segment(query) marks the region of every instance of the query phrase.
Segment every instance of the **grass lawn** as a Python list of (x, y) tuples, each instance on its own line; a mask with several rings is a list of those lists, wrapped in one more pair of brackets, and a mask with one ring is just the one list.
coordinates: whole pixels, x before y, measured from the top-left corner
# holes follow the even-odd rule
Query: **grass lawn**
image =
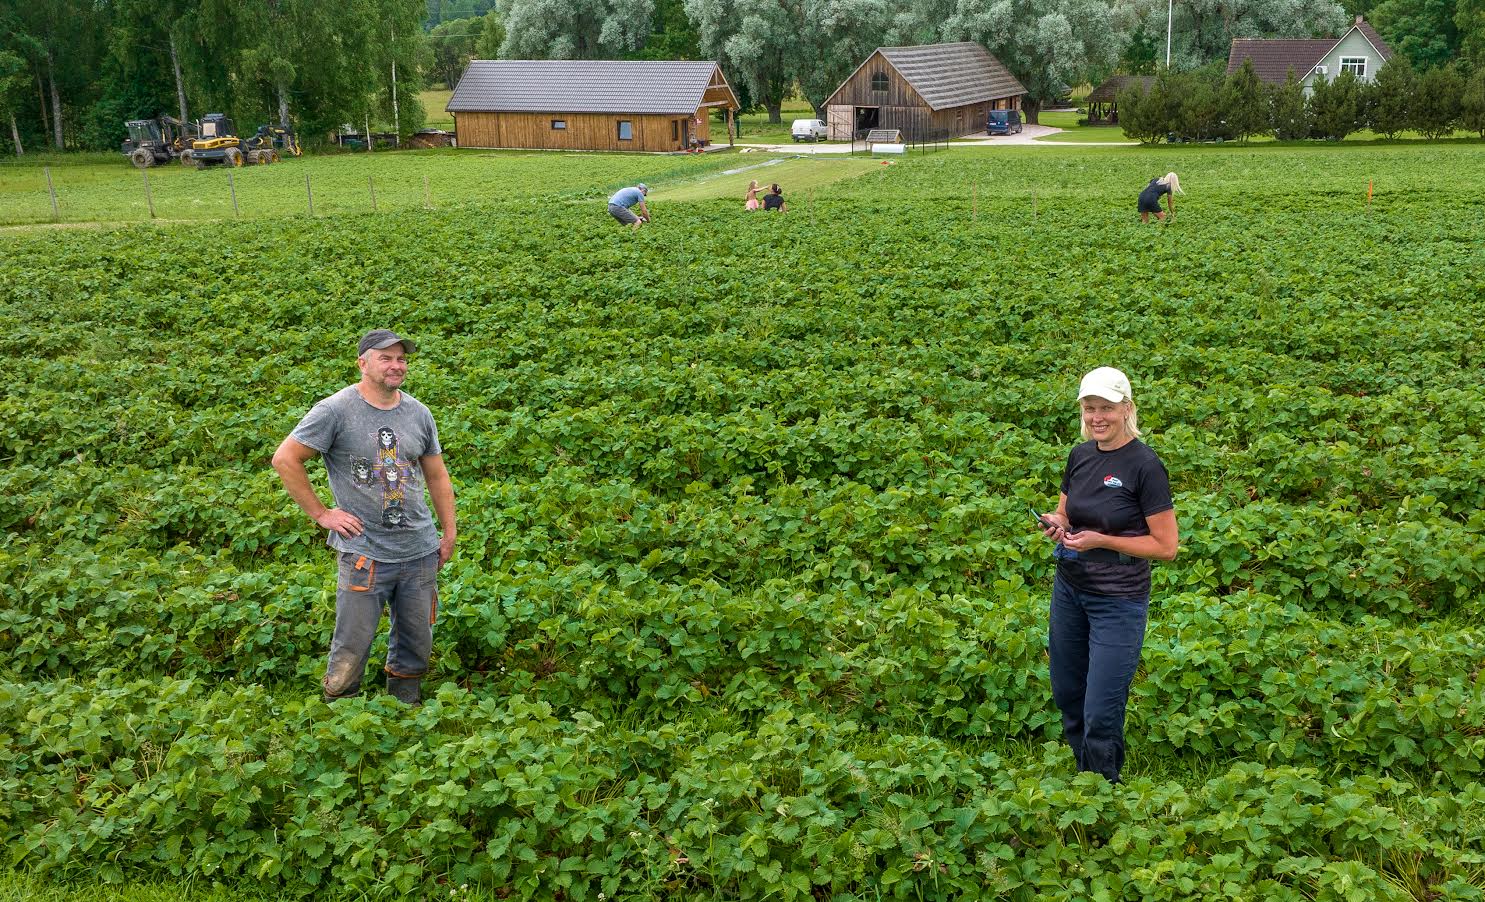
[(453, 93), (449, 90), (425, 90), (420, 92), (419, 99), (425, 111), (426, 117), (425, 127), (441, 129), (449, 131), (454, 131), (454, 116), (444, 109)]
[(1035, 139), (1041, 142), (1058, 143), (1136, 143), (1127, 138), (1119, 127), (1079, 125), (1077, 120), (1084, 115), (1077, 110), (1043, 111), (1039, 117), (1041, 125), (1063, 129), (1063, 131)]
[(834, 156), (759, 159), (739, 155), (729, 169), (719, 173), (704, 175), (693, 181), (680, 183), (671, 188), (652, 189), (651, 197), (654, 202), (682, 202), (734, 198), (741, 209), (749, 181), (755, 178), (764, 188), (773, 183), (779, 184), (792, 206), (806, 201), (814, 190), (842, 180), (884, 170), (882, 161), (862, 157)]

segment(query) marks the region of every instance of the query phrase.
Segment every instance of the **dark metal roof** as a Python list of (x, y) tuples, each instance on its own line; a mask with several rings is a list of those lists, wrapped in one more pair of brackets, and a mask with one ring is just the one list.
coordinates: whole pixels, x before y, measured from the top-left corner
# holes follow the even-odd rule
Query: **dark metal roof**
[[(1025, 94), (1025, 89), (1007, 69), (980, 44), (972, 42), (901, 47), (884, 47), (877, 50), (934, 111)], [(851, 81), (849, 76), (835, 93)]]
[(1232, 39), (1227, 70), (1229, 74), (1239, 69), (1245, 59), (1251, 60), (1256, 73), (1261, 81), (1278, 84), (1286, 81), (1288, 70), (1293, 69), (1297, 80), (1302, 80), (1337, 42), (1334, 38), (1322, 39)]
[(1156, 76), (1132, 75), (1115, 75), (1110, 77), (1091, 92), (1086, 99), (1090, 103), (1115, 101), (1118, 93), (1129, 87), (1137, 86), (1148, 93), (1155, 81)]
[(692, 114), (700, 107), (717, 65), (709, 61), (483, 60), (471, 60), (445, 109), (452, 112), (543, 112), (661, 114)]
[(1378, 51), (1384, 61), (1392, 57), (1393, 51), (1362, 16), (1357, 16), (1352, 26), (1338, 38), (1304, 39), (1232, 39), (1227, 70), (1229, 74), (1239, 69), (1245, 59), (1251, 59), (1256, 73), (1262, 81), (1277, 84), (1284, 82), (1291, 67), (1295, 72), (1296, 79), (1303, 80), (1324, 57), (1353, 31), (1359, 31)]

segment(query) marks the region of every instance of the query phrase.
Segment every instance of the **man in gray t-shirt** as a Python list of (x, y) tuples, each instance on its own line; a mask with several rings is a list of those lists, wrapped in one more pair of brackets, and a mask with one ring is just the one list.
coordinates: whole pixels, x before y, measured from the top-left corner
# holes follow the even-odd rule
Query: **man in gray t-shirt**
[[(433, 417), (426, 407), (401, 389), (414, 344), (389, 330), (373, 330), (360, 340), (358, 363), (362, 379), (315, 404), (278, 448), (272, 463), (294, 501), (317, 523), (328, 530), (328, 544), (339, 553), (335, 631), (323, 686), (326, 700), (357, 694), (384, 604), (389, 609), (390, 631), (386, 671), (389, 691), (404, 702), (415, 703), (421, 700), (421, 678), (427, 671), (437, 610), (437, 571), (451, 558), (457, 535), (454, 497)], [(310, 483), (305, 464), (317, 455), (324, 459), (335, 507), (326, 507)], [(436, 528), (423, 494), (426, 485), (442, 534)]]

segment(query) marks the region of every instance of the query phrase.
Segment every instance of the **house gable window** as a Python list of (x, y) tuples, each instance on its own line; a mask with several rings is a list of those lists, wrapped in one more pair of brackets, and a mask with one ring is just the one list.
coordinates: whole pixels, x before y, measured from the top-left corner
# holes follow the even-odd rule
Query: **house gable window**
[(1339, 69), (1341, 73), (1350, 72), (1359, 79), (1364, 79), (1367, 74), (1366, 69), (1367, 61), (1367, 57), (1341, 57), (1339, 61)]
[(566, 130), (567, 126), (566, 120), (562, 119), (553, 119), (551, 122), (551, 130)]
[(887, 74), (879, 71), (872, 75), (871, 84), (871, 90), (874, 92), (885, 93), (888, 89), (889, 80)]
[(617, 134), (618, 140), (624, 141), (633, 140), (632, 124), (632, 120), (617, 120)]

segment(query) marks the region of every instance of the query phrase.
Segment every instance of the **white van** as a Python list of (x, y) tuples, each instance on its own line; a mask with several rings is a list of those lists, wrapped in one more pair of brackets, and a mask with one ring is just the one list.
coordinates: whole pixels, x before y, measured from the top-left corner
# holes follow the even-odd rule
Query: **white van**
[(827, 137), (828, 131), (825, 121), (818, 119), (796, 119), (791, 126), (791, 132), (794, 142), (823, 140)]

